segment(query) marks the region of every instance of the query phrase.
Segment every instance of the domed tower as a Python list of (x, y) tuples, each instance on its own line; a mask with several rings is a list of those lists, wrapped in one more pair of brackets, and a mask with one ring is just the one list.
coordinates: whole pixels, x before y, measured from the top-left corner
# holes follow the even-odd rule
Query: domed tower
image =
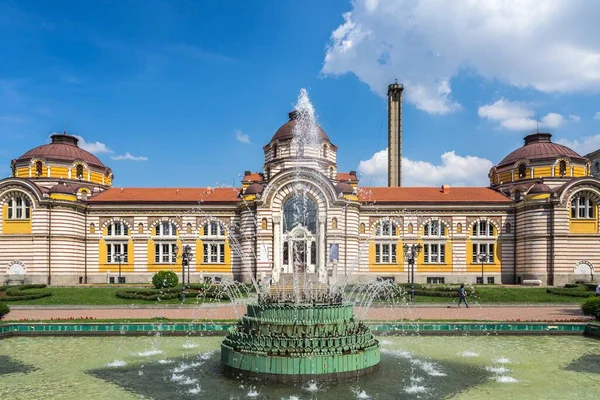
[(331, 179), (335, 179), (337, 172), (336, 158), (337, 154), (337, 146), (333, 145), (324, 130), (318, 125), (314, 126), (315, 131), (313, 140), (307, 140), (298, 133), (303, 127), (302, 115), (297, 111), (293, 111), (289, 114), (289, 120), (278, 129), (268, 144), (263, 147), (265, 155), (264, 171), (263, 175), (266, 182), (282, 170), (300, 166), (316, 169)]
[(23, 178), (33, 180), (38, 186), (49, 189), (55, 187), (60, 183), (68, 182), (68, 187), (73, 189), (78, 195), (98, 192), (111, 187), (113, 179), (112, 171), (107, 167), (94, 155), (78, 146), (79, 139), (73, 135), (56, 133), (51, 136), (51, 143), (39, 146), (27, 152), (17, 159), (12, 160), (11, 165), (13, 177)]
[(574, 178), (589, 176), (590, 170), (588, 160), (566, 146), (551, 142), (551, 133), (537, 133), (528, 135), (524, 138), (525, 144), (508, 155), (497, 165), (491, 168), (489, 174), (490, 186), (511, 195), (517, 200), (521, 199), (533, 186), (542, 181), (544, 185), (551, 189), (556, 189)]

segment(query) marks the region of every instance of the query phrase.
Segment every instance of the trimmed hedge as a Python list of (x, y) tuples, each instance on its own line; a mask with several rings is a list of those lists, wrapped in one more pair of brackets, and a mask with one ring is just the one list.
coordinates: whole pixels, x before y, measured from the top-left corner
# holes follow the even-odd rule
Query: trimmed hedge
[(422, 290), (416, 290), (415, 289), (414, 294), (420, 296), (438, 297), (455, 298), (459, 296), (457, 294), (458, 290), (450, 291), (444, 291)]
[(592, 298), (591, 298), (587, 300), (582, 304), (581, 308), (584, 314), (587, 315), (594, 316), (596, 320), (600, 320), (600, 296)]
[(7, 314), (10, 312), (10, 309), (8, 305), (1, 303), (0, 304), (0, 320)]
[(29, 285), (7, 286), (3, 286), (0, 291), (5, 291), (8, 297), (3, 297), (2, 301), (6, 302), (28, 300), (32, 300), (50, 296), (53, 294), (49, 291), (33, 292), (26, 292), (32, 289), (42, 289), (47, 287), (47, 285), (41, 284), (27, 284)]
[(176, 288), (154, 289), (136, 289), (116, 291), (116, 297), (127, 299), (137, 299), (151, 301), (163, 300), (167, 300), (171, 299), (178, 298), (181, 292), (181, 288), (174, 287)]
[(153, 275), (152, 280), (153, 285), (157, 289), (171, 288), (177, 286), (178, 282), (178, 276), (172, 271), (162, 270)]
[(585, 298), (594, 296), (594, 293), (580, 288), (569, 288), (571, 289), (563, 288), (550, 288), (546, 289), (546, 293), (557, 295), (573, 297), (578, 297)]

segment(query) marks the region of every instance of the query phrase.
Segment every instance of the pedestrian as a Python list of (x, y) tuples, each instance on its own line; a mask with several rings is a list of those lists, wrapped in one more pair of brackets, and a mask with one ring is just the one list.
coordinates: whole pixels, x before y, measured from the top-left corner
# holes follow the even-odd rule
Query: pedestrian
[(596, 296), (600, 296), (600, 284), (598, 284), (596, 288)]
[(466, 299), (467, 295), (466, 291), (463, 284), (462, 283), (458, 292), (459, 301), (458, 304), (458, 308), (460, 308), (461, 302), (463, 302), (464, 301), (466, 308), (469, 308), (469, 306)]

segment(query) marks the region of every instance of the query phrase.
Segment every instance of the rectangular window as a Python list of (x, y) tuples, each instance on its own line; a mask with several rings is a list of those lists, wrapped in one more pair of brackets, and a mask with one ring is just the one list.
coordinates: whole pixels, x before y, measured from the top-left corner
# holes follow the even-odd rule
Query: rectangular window
[(22, 199), (23, 198), (18, 197), (16, 200), (16, 217), (17, 219), (21, 219), (23, 218)]
[(155, 244), (155, 263), (159, 263), (161, 262), (160, 253), (160, 248), (161, 248), (160, 244)]
[(111, 263), (112, 261), (112, 246), (111, 244), (107, 244), (107, 263)]
[(445, 282), (445, 278), (443, 277), (427, 277), (427, 283), (430, 284), (444, 284)]
[(446, 245), (442, 244), (440, 246), (440, 254), (439, 259), (440, 257), (440, 263), (445, 263), (445, 246)]
[(14, 204), (14, 200), (12, 198), (8, 203), (8, 219), (13, 219)]
[(391, 247), (391, 261), (394, 265), (397, 261), (396, 260), (396, 244), (392, 244)]
[(472, 263), (479, 263), (483, 262), (479, 258), (480, 253), (486, 256), (483, 261), (485, 263), (494, 263), (494, 253), (495, 245), (492, 243), (481, 243), (477, 244), (473, 244), (472, 251)]
[(495, 282), (495, 281), (494, 277), (487, 277), (487, 283), (490, 284), (494, 284)]
[(381, 246), (380, 244), (376, 244), (375, 261), (377, 263), (381, 263)]
[(122, 263), (128, 263), (128, 244), (118, 244), (120, 243), (115, 244), (111, 243), (106, 245), (107, 255), (107, 263), (119, 263), (119, 261)]
[(203, 244), (203, 263), (208, 263), (209, 257), (209, 249), (208, 244)]
[(424, 244), (424, 263), (432, 263), (436, 264), (441, 263), (445, 263), (445, 244)]
[(169, 263), (170, 259), (169, 255), (169, 251), (170, 247), (169, 244), (163, 244), (161, 245), (162, 249), (162, 258), (161, 256), (162, 263)]
[(476, 243), (472, 244), (472, 261), (473, 263), (477, 263), (478, 261), (478, 252), (479, 254), (478, 248), (478, 244), (474, 244)]
[(384, 263), (389, 263), (389, 245), (384, 245), (386, 244), (382, 245), (382, 258), (381, 262)]
[(225, 243), (206, 243), (202, 245), (204, 250), (203, 261), (205, 263), (209, 263), (213, 264), (220, 263), (225, 263)]
[(219, 262), (221, 263), (225, 263), (225, 244), (220, 244), (219, 247)]
[(378, 263), (388, 264), (391, 263), (396, 263), (396, 244), (376, 244), (375, 251), (375, 262)]
[(287, 265), (289, 262), (289, 246), (287, 240), (283, 245), (283, 264)]

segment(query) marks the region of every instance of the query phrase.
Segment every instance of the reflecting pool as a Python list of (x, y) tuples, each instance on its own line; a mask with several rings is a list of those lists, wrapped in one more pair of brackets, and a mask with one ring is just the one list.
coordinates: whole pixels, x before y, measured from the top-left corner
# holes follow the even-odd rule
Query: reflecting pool
[(374, 374), (355, 380), (336, 383), (268, 384), (222, 376), (219, 348), (222, 337), (18, 337), (0, 340), (0, 399), (7, 399), (162, 399), (191, 399), (198, 398), (221, 399), (382, 399), (510, 399), (597, 399), (600, 385), (600, 341), (576, 336), (491, 336), (389, 336), (379, 337), (381, 344), (381, 368)]

